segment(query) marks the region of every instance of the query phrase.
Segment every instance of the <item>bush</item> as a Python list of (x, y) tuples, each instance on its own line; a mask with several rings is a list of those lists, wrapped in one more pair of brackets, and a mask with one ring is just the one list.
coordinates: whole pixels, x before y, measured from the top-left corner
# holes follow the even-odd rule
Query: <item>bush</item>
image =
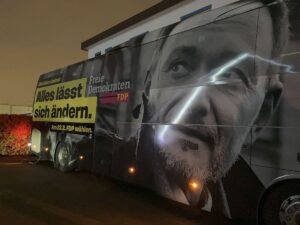
[(31, 117), (22, 115), (0, 115), (0, 155), (24, 155), (28, 154), (28, 147), (27, 145), (29, 141), (31, 132)]

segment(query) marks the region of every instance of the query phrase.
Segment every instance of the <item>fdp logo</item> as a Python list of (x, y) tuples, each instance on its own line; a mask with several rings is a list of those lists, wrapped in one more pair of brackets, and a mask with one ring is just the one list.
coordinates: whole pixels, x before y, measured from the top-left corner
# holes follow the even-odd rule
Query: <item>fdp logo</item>
[(102, 97), (101, 95), (99, 99), (100, 103), (105, 104), (115, 103), (128, 102), (129, 98), (129, 92), (127, 91), (125, 92), (113, 92), (105, 93)]

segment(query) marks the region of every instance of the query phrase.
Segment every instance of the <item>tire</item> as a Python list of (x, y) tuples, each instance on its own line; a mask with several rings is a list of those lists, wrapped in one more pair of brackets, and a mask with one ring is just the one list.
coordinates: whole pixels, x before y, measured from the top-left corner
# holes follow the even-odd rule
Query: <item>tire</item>
[(300, 179), (291, 179), (289, 180), (281, 181), (278, 183), (274, 184), (271, 188), (266, 191), (261, 199), (259, 207), (258, 215), (259, 225), (300, 225)]
[(56, 150), (55, 157), (54, 167), (59, 169), (62, 172), (69, 172), (73, 170), (74, 170), (74, 168), (71, 164), (70, 166), (71, 158), (71, 147), (68, 143), (62, 142), (60, 143), (59, 143)]

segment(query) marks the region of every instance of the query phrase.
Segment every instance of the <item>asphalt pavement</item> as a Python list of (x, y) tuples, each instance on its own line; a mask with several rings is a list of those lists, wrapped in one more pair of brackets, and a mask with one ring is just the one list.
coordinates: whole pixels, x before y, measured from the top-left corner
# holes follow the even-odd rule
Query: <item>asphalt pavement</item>
[(109, 178), (98, 176), (85, 172), (62, 173), (54, 169), (50, 162), (41, 162), (36, 164), (28, 163), (31, 161), (19, 157), (12, 160), (2, 157), (0, 160), (0, 225), (49, 225), (151, 225), (209, 225), (228, 225), (233, 223), (223, 217), (200, 211), (165, 199), (148, 190), (141, 188), (125, 184)]

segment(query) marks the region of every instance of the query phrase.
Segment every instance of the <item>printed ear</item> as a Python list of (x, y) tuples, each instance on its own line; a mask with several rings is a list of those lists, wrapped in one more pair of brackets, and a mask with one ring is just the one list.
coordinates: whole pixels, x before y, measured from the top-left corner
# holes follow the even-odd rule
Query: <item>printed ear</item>
[(144, 122), (148, 122), (151, 117), (151, 110), (149, 105), (149, 101), (148, 97), (150, 97), (145, 94), (147, 93), (143, 93), (142, 97), (143, 101), (144, 110), (143, 117), (142, 121)]
[(135, 119), (137, 119), (139, 117), (141, 109), (141, 104), (139, 104), (133, 109), (132, 114)]
[(151, 80), (152, 78), (150, 70), (148, 70), (146, 78), (145, 77), (144, 88), (145, 88), (143, 94), (142, 93), (142, 98), (143, 112), (143, 117), (142, 121), (144, 122), (149, 120), (151, 112), (150, 114), (149, 101), (149, 97), (151, 84)]
[(147, 73), (146, 77), (144, 81), (144, 85), (145, 91), (144, 89), (143, 97), (145, 96), (147, 99), (149, 96), (149, 95), (151, 84), (151, 80), (152, 78), (150, 70), (148, 70)]
[(258, 126), (255, 130), (255, 132), (259, 132), (263, 126), (265, 126), (269, 121), (271, 117), (275, 111), (277, 107), (282, 93), (283, 87), (282, 83), (281, 82), (278, 77), (274, 78), (271, 78), (270, 80), (268, 89), (265, 96), (264, 101), (261, 107), (260, 111), (254, 124), (254, 125)]

